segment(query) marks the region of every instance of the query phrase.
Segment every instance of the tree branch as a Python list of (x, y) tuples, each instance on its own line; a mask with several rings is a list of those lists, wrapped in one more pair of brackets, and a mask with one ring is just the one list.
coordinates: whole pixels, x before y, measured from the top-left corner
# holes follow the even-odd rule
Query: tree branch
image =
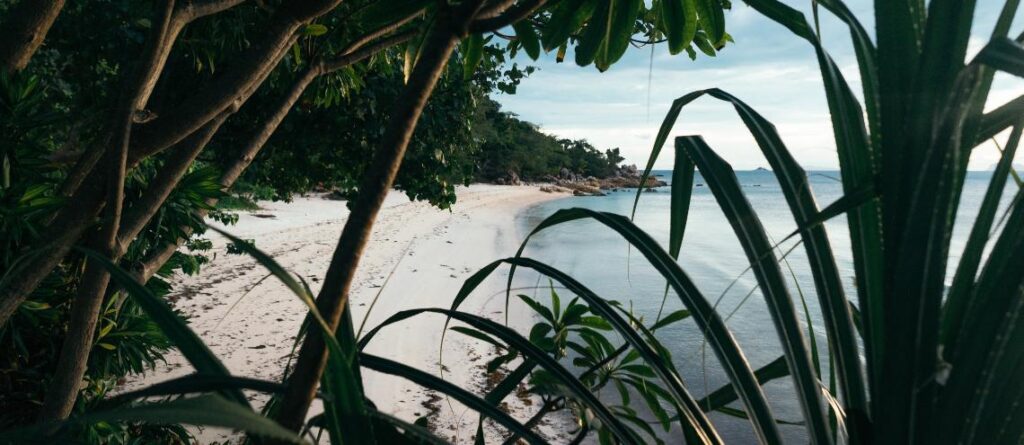
[(318, 67), (320, 72), (318, 75), (327, 74), (334, 72), (343, 68), (359, 62), (369, 57), (386, 49), (411, 40), (418, 32), (414, 30), (410, 30), (405, 32), (391, 36), (369, 46), (356, 50), (352, 50), (346, 51), (340, 56), (321, 62)]
[(495, 31), (511, 25), (528, 17), (545, 4), (547, 0), (527, 0), (515, 4), (507, 8), (504, 12), (489, 18), (484, 18), (474, 21), (470, 26), (470, 32), (475, 33)]
[[(71, 247), (92, 224), (105, 202), (107, 186), (106, 171), (93, 168), (103, 155), (108, 144), (101, 143), (89, 148), (67, 176), (61, 190), (64, 196), (68, 196), (68, 204), (61, 208), (49, 221), (38, 244), (27, 250), (18, 266), (8, 273), (20, 279), (0, 284), (0, 325), (4, 324), (19, 306), (69, 251)], [(186, 22), (200, 16), (199, 12), (188, 12), (187, 7), (185, 12), (163, 17), (161, 30), (148, 47), (138, 74), (123, 91), (134, 91), (127, 114), (128, 118), (147, 101), (177, 35)], [(225, 8), (235, 5), (233, 1), (215, 2), (217, 7)], [(205, 14), (217, 11), (212, 7), (200, 10)], [(128, 159), (127, 164), (129, 168), (137, 163)]]
[(294, 0), (280, 7), (268, 26), (264, 38), (241, 54), (238, 59), (247, 62), (239, 64), (167, 114), (141, 126), (133, 140), (129, 163), (148, 157), (177, 143), (208, 122), (233, 104), (238, 105), (244, 100), (245, 92), (261, 84), (286, 53), (297, 38), (296, 33), (307, 22), (328, 11), (342, 0)]
[(152, 218), (159, 210), (171, 193), (188, 171), (193, 162), (206, 146), (229, 115), (226, 111), (198, 131), (183, 140), (180, 147), (174, 149), (144, 192), (129, 208), (122, 224), (118, 232), (117, 252), (118, 256), (123, 255), (132, 241), (139, 235)]
[[(410, 40), (416, 33), (412, 31), (389, 37), (377, 43), (359, 50), (324, 62), (302, 74), (275, 108), (274, 112), (269, 116), (233, 160), (222, 168), (220, 183), (222, 189), (228, 190), (251, 163), (307, 88), (318, 76), (330, 73), (361, 61), (378, 52)], [(175, 241), (152, 253), (136, 270), (136, 277), (143, 283), (153, 276), (173, 255), (191, 233), (191, 227), (180, 227), (186, 236)], [(217, 203), (217, 199), (210, 199), (205, 203), (211, 207)], [(199, 217), (203, 217), (208, 213), (204, 210), (199, 212)], [(123, 240), (133, 238), (125, 236)]]
[(425, 9), (421, 9), (411, 14), (392, 23), (388, 24), (369, 32), (350, 43), (340, 52), (340, 56), (345, 56), (350, 54), (364, 46), (371, 41), (392, 33), (396, 31), (406, 24), (423, 15)]
[(64, 4), (64, 0), (21, 0), (9, 10), (7, 19), (0, 30), (0, 73), (12, 73), (22, 70), (28, 63), (32, 56), (42, 44), (46, 35), (59, 14)]

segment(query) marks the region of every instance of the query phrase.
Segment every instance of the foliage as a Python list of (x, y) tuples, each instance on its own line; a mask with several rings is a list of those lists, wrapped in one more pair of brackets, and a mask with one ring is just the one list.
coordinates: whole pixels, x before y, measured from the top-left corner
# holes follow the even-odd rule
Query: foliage
[[(219, 425), (294, 442), (300, 438), (251, 410), (240, 388), (280, 393), (280, 384), (233, 378), (164, 300), (171, 286), (164, 279), (174, 272), (197, 273), (211, 244), (201, 237), (204, 215), (228, 224), (236, 218), (212, 205), (224, 195), (226, 160), (233, 162), (299, 76), (384, 24), (413, 36), (430, 30), (452, 9), (463, 10), (470, 2), (420, 2), (246, 2), (184, 24), (180, 35), (162, 35), (162, 2), (89, 1), (67, 4), (28, 67), (5, 76), (2, 80), (2, 233), (3, 303), (16, 312), (0, 326), (2, 442), (70, 440), (104, 443), (175, 443), (190, 440), (180, 424)], [(514, 20), (515, 38), (498, 31), (505, 25), (474, 29), (459, 48), (416, 134), (398, 183), (410, 196), (444, 207), (453, 203), (452, 186), (474, 175), (472, 124), (475, 103), (492, 89), (511, 93), (530, 69), (508, 68), (506, 55), (522, 50), (535, 59), (542, 49), (563, 57), (570, 44), (577, 49), (577, 63), (607, 70), (635, 40), (650, 45), (669, 32), (674, 52), (721, 47), (727, 42), (720, 0), (705, 0), (699, 13), (660, 19), (672, 9), (631, 0), (603, 3), (566, 0), (547, 3), (519, 2), (512, 9), (531, 8)], [(367, 157), (385, 130), (386, 109), (408, 79), (424, 43), (413, 37), (396, 48), (376, 50), (365, 65), (349, 65), (319, 77), (312, 96), (306, 95), (249, 178), (248, 189), (255, 194), (274, 188), (279, 197), (311, 186), (336, 186), (347, 194), (362, 193), (355, 181), (374, 174), (366, 169)], [(366, 443), (402, 439), (435, 440), (419, 428), (381, 413), (363, 398), (358, 363), (382, 372), (395, 372), (426, 387), (443, 389), (528, 441), (538, 443), (540, 437), (484, 400), (421, 372), (359, 352), (351, 331), (330, 329), (319, 315), (309, 290), (244, 241), (236, 239), (234, 247), (258, 257), (310, 307), (314, 327), (328, 340), (330, 365), (322, 383), (326, 412), (320, 419), (332, 442)], [(21, 428), (36, 419), (48, 381), (77, 375), (54, 373), (77, 291), (92, 289), (83, 279), (108, 275), (117, 284), (96, 293), (101, 308), (82, 386), (70, 420)], [(600, 419), (602, 434), (625, 438), (629, 432), (605, 406), (551, 356), (517, 334), (473, 315), (449, 310), (449, 314), (510, 344), (555, 378), (565, 381), (573, 398)], [(137, 397), (170, 396), (165, 400), (139, 404), (134, 397), (109, 395), (122, 376), (150, 367), (172, 345), (182, 351), (203, 377), (221, 379), (212, 386), (158, 386)], [(144, 211), (149, 195), (167, 185), (174, 189), (156, 199), (159, 209), (113, 253), (97, 254), (99, 233), (124, 229), (103, 207)], [(593, 174), (616, 163), (617, 155), (598, 153), (584, 142), (560, 142), (560, 150), (594, 158), (573, 168)], [(198, 144), (199, 160), (187, 159), (179, 173), (172, 174), (186, 147), (208, 128), (214, 133), (230, 114), (218, 137)], [(156, 265), (160, 273), (141, 286), (130, 271), (144, 270), (167, 246), (188, 246)], [(120, 148), (129, 153), (124, 182), (107, 187), (121, 173), (112, 161)], [(283, 36), (289, 50), (270, 55), (274, 36)], [(167, 61), (146, 58), (147, 51), (167, 47)], [(171, 15), (210, 4), (179, 2)], [(103, 265), (103, 272), (83, 277), (84, 263)], [(154, 85), (133, 83), (136, 76), (151, 70)], [(305, 22), (294, 41), (288, 25)], [(144, 144), (154, 134), (167, 136), (160, 143)], [(0, 0), (0, 11), (9, 11), (13, 1)], [(124, 122), (130, 131), (124, 141), (118, 132)], [(123, 191), (124, 202), (106, 202)]]
[(548, 177), (559, 177), (563, 168), (574, 174), (604, 178), (614, 174), (623, 158), (617, 147), (601, 152), (585, 140), (560, 139), (542, 132), (533, 124), (519, 119), (515, 114), (501, 111), (499, 103), (486, 98), (477, 109), (474, 124), (474, 133), (480, 145), (477, 178), (484, 181), (493, 181), (500, 178), (504, 179), (514, 172), (518, 177), (528, 180), (542, 180)]
[[(346, 89), (344, 96), (330, 99), (325, 97), (338, 89), (334, 77), (322, 79), (310, 98), (298, 105), (278, 129), (236, 188), (272, 191), (272, 199), (288, 199), (293, 193), (337, 189), (342, 197), (352, 197), (380, 139), (381, 130), (388, 120), (387, 110), (402, 89), (402, 73), (387, 65), (381, 64), (362, 76), (359, 87)], [(455, 202), (454, 186), (468, 182), (472, 177), (475, 146), (470, 135), (474, 102), (487, 93), (475, 81), (467, 82), (460, 67), (454, 65), (448, 71), (418, 125), (395, 186), (406, 192), (410, 199), (425, 200), (445, 209)], [(228, 157), (237, 149), (228, 138), (237, 133), (241, 144), (260, 119), (244, 114), (225, 130), (225, 147), (214, 152), (213, 156)], [(280, 92), (253, 98), (255, 110), (271, 107), (269, 103), (262, 107), (263, 101), (274, 101)], [(493, 77), (501, 76), (501, 72), (493, 71)]]

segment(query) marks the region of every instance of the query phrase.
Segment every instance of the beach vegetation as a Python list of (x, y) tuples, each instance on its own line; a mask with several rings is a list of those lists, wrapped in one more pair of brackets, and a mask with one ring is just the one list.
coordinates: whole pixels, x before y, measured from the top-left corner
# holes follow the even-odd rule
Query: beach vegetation
[[(4, 441), (54, 441), (58, 435), (101, 444), (148, 437), (138, 425), (169, 424), (167, 441), (186, 440), (178, 424), (219, 424), (279, 438), (295, 438), (324, 373), (325, 342), (342, 319), (349, 282), (384, 196), (393, 186), (443, 208), (454, 203), (453, 185), (473, 179), (476, 165), (459, 151), (475, 148), (470, 131), (475, 101), (492, 91), (511, 93), (530, 69), (507, 61), (519, 51), (537, 59), (542, 49), (561, 58), (568, 47), (579, 48), (575, 63), (605, 71), (632, 44), (651, 45), (667, 29), (641, 1), (602, 5), (591, 2), (500, 1), (250, 2), (235, 0), (70, 3), (0, 0), (0, 74), (3, 151), (0, 166), (4, 224), (0, 311), (2, 430), (39, 422), (41, 428), (5, 436)], [(111, 396), (123, 376), (152, 366), (173, 346), (197, 365), (197, 378), (208, 385), (239, 384), (225, 375), (225, 370), (165, 302), (172, 272), (196, 273), (208, 259), (204, 217), (229, 224), (238, 218), (217, 204), (245, 174), (232, 207), (267, 197), (286, 200), (291, 193), (318, 187), (332, 187), (349, 200), (352, 211), (319, 301), (329, 331), (308, 330), (274, 419), (256, 416), (237, 389), (138, 407), (132, 397)], [(350, 423), (370, 412), (349, 379), (359, 368), (348, 361), (334, 364), (341, 377), (324, 386), (348, 394), (330, 418), (365, 432), (365, 422)], [(714, 21), (714, 32), (673, 40), (673, 54), (695, 45), (721, 48), (726, 42), (722, 23)], [(352, 355), (351, 333), (329, 354), (332, 362)], [(723, 5), (715, 1), (706, 3), (719, 19)], [(327, 431), (339, 425), (320, 423)]]
[[(50, 309), (35, 302), (36, 292), (66, 284), (69, 257), (85, 270), (75, 280), (69, 330), (83, 335), (60, 346), (60, 362), (44, 399), (42, 422), (0, 432), (3, 442), (51, 441), (93, 425), (179, 424), (220, 426), (247, 431), (252, 441), (348, 443), (442, 443), (421, 419), (409, 424), (367, 400), (360, 375), (365, 369), (404, 378), (474, 409), (509, 442), (546, 443), (532, 421), (519, 421), (501, 409), (500, 401), (522, 384), (543, 401), (542, 414), (566, 408), (577, 421), (573, 444), (593, 436), (600, 443), (657, 443), (677, 428), (685, 443), (723, 443), (710, 411), (747, 419), (758, 443), (784, 443), (763, 384), (788, 378), (809, 443), (1018, 443), (1024, 433), (1023, 325), (1018, 320), (1024, 301), (1024, 209), (1019, 186), (1008, 210), (999, 208), (1022, 132), (1024, 97), (984, 112), (996, 71), (1024, 77), (1022, 38), (1006, 35), (1020, 2), (1006, 0), (990, 40), (970, 59), (967, 53), (976, 2), (955, 0), (876, 0), (874, 40), (841, 0), (816, 0), (813, 14), (834, 14), (848, 27), (858, 61), (862, 102), (819, 39), (815, 20), (776, 0), (745, 0), (746, 4), (807, 44), (819, 64), (839, 157), (844, 197), (822, 209), (815, 204), (806, 176), (769, 119), (726, 91), (708, 88), (677, 98), (661, 127), (644, 175), (649, 174), (690, 102), (702, 98), (718, 99), (734, 109), (779, 181), (797, 228), (790, 236), (805, 248), (827, 337), (827, 361), (816, 356), (779, 263), (778, 243), (769, 239), (729, 165), (699, 135), (675, 138), (669, 242), (664, 245), (636, 226), (628, 216), (577, 208), (558, 211), (535, 227), (516, 255), (487, 265), (464, 282), (451, 307), (402, 310), (357, 339), (347, 299), (352, 278), (385, 195), (393, 185), (429, 98), (454, 57), (468, 75), (479, 65), (487, 37), (511, 26), (515, 32), (514, 47), (536, 57), (542, 49), (562, 56), (572, 44), (576, 63), (606, 70), (618, 60), (637, 34), (650, 41), (665, 40), (671, 51), (713, 54), (727, 42), (722, 1), (526, 1), (514, 2), (380, 2), (334, 15), (336, 2), (283, 3), (267, 16), (271, 45), (252, 45), (240, 70), (219, 78), (236, 89), (221, 103), (217, 94), (180, 102), (188, 113), (152, 119), (136, 106), (151, 90), (144, 81), (113, 111), (110, 128), (99, 126), (99, 143), (84, 150), (73, 171), (55, 175), (52, 193), (23, 190), (12, 201), (39, 219), (39, 228), (19, 231), (0, 291), (0, 321)], [(295, 52), (321, 44), (349, 16), (363, 18), (365, 29), (390, 44), (404, 44), (403, 85), (350, 205), (351, 211), (318, 294), (251, 243), (221, 231), (239, 251), (252, 256), (310, 309), (288, 377), (279, 382), (233, 376), (147, 279), (154, 273), (126, 261), (118, 241), (122, 202), (136, 177), (127, 160), (189, 141), (205, 144), (230, 112), (232, 99), (249, 94), (266, 71)], [(743, 248), (782, 348), (779, 359), (755, 370), (713, 304), (680, 265), (695, 171), (699, 171)], [(553, 227), (588, 220), (620, 235), (669, 285), (663, 297), (678, 300), (680, 309), (647, 321), (555, 268), (523, 255), (533, 235)], [(94, 341), (108, 286), (110, 297), (133, 302), (198, 372), (135, 391), (99, 398), (94, 406), (70, 416)], [(487, 394), (476, 394), (432, 374), (362, 350), (379, 332), (423, 313), (448, 317), (447, 335), (461, 334), (492, 345), (499, 353), (486, 370), (503, 374)], [(683, 380), (656, 330), (680, 322), (695, 322), (730, 383), (699, 398)], [(961, 255), (954, 257), (950, 243), (969, 157), (978, 144), (1010, 133)], [(528, 333), (459, 309), (485, 279), (508, 266), (509, 304), (524, 304), (539, 316)], [(824, 222), (845, 214), (856, 274), (851, 285), (839, 274)], [(185, 22), (198, 18), (194, 8), (179, 17), (173, 3), (161, 13), (153, 54), (158, 61)], [(550, 278), (548, 301), (510, 292), (514, 273), (528, 269)], [(171, 227), (174, 243), (185, 242), (206, 212), (193, 212)], [(24, 57), (14, 57), (2, 67), (15, 75), (15, 97), (30, 96), (32, 82), (20, 76)], [(208, 203), (224, 191), (197, 177), (186, 198)], [(274, 395), (262, 414), (254, 411), (243, 389)], [(308, 66), (301, 72), (299, 93), (321, 72)], [(32, 17), (46, 25), (50, 6), (38, 6)], [(230, 9), (230, 0), (187, 5)], [(308, 418), (310, 403), (320, 400), (324, 411)], [(68, 199), (61, 199), (68, 182), (79, 182)], [(32, 203), (58, 210), (31, 213)], [(610, 384), (618, 396), (598, 396)], [(154, 175), (169, 171), (170, 155)], [(261, 147), (270, 134), (255, 137)], [(952, 277), (945, 271), (955, 257)]]

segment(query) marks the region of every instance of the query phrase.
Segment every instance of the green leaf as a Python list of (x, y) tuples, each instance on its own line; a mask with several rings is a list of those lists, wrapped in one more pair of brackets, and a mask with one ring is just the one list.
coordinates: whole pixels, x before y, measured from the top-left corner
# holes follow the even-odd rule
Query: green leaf
[[(728, 405), (737, 399), (735, 388), (731, 384), (722, 387), (714, 391), (698, 402), (701, 407), (707, 411), (717, 410)], [(764, 384), (769, 382), (789, 375), (788, 369), (785, 358), (781, 356), (771, 362), (755, 371), (758, 383)]]
[[(775, 0), (749, 0), (748, 4), (810, 43), (815, 49), (826, 93), (839, 160), (844, 193), (849, 195), (873, 188), (881, 194), (883, 189), (876, 187), (882, 147), (873, 147), (864, 123), (864, 114), (838, 66), (827, 54), (801, 13)], [(881, 364), (884, 345), (882, 321), (886, 317), (882, 307), (883, 297), (884, 251), (882, 232), (882, 205), (870, 202), (849, 213), (847, 217), (853, 254), (857, 295), (864, 322), (863, 327), (866, 337), (864, 342), (867, 354), (868, 375), (880, 375), (874, 372)], [(879, 104), (879, 108), (897, 106), (895, 98), (889, 97), (886, 104)], [(900, 91), (878, 90), (878, 94), (901, 95)], [(890, 128), (887, 134), (898, 139), (900, 130)], [(891, 123), (871, 127), (879, 129), (878, 134), (882, 134)], [(901, 111), (896, 124), (900, 126), (904, 117)], [(903, 173), (895, 173), (882, 180), (890, 180)], [(875, 79), (869, 75), (864, 82), (871, 83)], [(908, 60), (887, 63), (910, 64)], [(858, 418), (852, 420), (854, 426), (860, 425)], [(882, 8), (893, 6), (887, 3)], [(866, 91), (867, 96), (874, 97)]]
[(360, 9), (350, 20), (351, 23), (359, 23), (367, 29), (375, 29), (398, 21), (415, 13), (432, 7), (436, 2), (432, 0), (377, 0)]
[[(541, 41), (545, 50), (550, 51), (565, 45), (568, 41), (569, 37), (581, 28), (593, 14), (597, 5), (597, 0), (565, 0), (557, 3), (547, 23), (542, 30)], [(560, 52), (564, 58), (564, 48)]]
[(501, 349), (506, 349), (506, 346), (489, 336), (477, 330), (469, 328), (458, 326), (450, 327), (449, 329), (463, 334), (483, 341), (491, 344)]
[(669, 254), (674, 258), (678, 258), (686, 227), (694, 182), (694, 176), (695, 166), (687, 155), (677, 147), (674, 164), (671, 188), (670, 221)]
[(523, 19), (513, 24), (513, 29), (515, 30), (518, 41), (526, 52), (529, 57), (533, 60), (538, 60), (540, 53), (540, 42), (533, 25)]
[(552, 325), (556, 324), (557, 320), (551, 310), (538, 302), (525, 295), (521, 294), (517, 296), (530, 307), (535, 312), (542, 317)]
[(201, 393), (228, 390), (247, 389), (267, 393), (282, 393), (288, 388), (284, 384), (277, 382), (244, 377), (196, 374), (192, 374), (150, 385), (141, 389), (119, 394), (103, 401), (104, 405), (116, 406), (132, 400), (150, 397), (188, 394), (193, 393)]
[(986, 142), (1004, 130), (1015, 124), (1019, 123), (1024, 116), (1024, 96), (1020, 96), (984, 114), (980, 120), (977, 136), (972, 144), (976, 146)]
[(328, 28), (324, 25), (320, 24), (308, 24), (303, 28), (302, 33), (307, 36), (320, 36), (325, 34), (328, 32)]
[[(447, 445), (448, 442), (435, 436), (424, 426), (408, 423), (391, 415), (370, 408), (367, 413), (373, 418), (398, 429), (402, 430), (404, 434), (403, 440), (425, 445)], [(416, 420), (426, 419), (422, 417)], [(389, 444), (395, 442), (385, 442)], [(386, 437), (381, 439), (388, 440)]]
[(610, 27), (612, 0), (599, 1), (595, 11), (583, 31), (575, 48), (575, 61), (580, 66), (587, 66), (594, 62), (597, 57), (600, 50), (607, 40), (608, 32)]
[(581, 324), (588, 327), (595, 329), (607, 331), (615, 329), (607, 321), (600, 317), (596, 316), (588, 316), (584, 317), (581, 317)]
[(716, 46), (725, 40), (725, 23), (724, 12), (720, 3), (718, 0), (695, 0), (695, 7), (699, 22), (702, 28), (707, 34), (711, 44)]
[(707, 37), (703, 32), (697, 34), (693, 42), (701, 52), (710, 57), (716, 57), (716, 51), (712, 43), (708, 42)]
[[(325, 393), (332, 395), (330, 401), (324, 404), (333, 440), (341, 440), (335, 435), (342, 435), (352, 441), (359, 442), (372, 442), (374, 437), (370, 422), (365, 421), (366, 409), (361, 380), (357, 377), (358, 367), (354, 355), (354, 339), (348, 337), (344, 348), (338, 340), (334, 331), (320, 313), (306, 283), (301, 283), (270, 256), (256, 248), (252, 244), (216, 227), (209, 227), (232, 241), (240, 251), (248, 254), (269, 271), (306, 305), (312, 318), (324, 339), (328, 350), (327, 361), (327, 368), (321, 379)], [(344, 325), (339, 327), (338, 331), (351, 335), (351, 312), (346, 310), (343, 320)]]
[(697, 0), (662, 0), (660, 15), (663, 20), (670, 53), (674, 55), (683, 51), (693, 40), (697, 30)]
[(964, 315), (967, 308), (984, 252), (1006, 184), (1022, 135), (1022, 125), (1017, 125), (1012, 131), (1001, 158), (992, 174), (990, 182), (972, 227), (946, 299), (943, 317), (943, 344), (948, 345), (945, 350), (947, 357), (955, 353), (956, 340), (960, 333)]
[(484, 39), (482, 34), (471, 34), (463, 43), (462, 47), (463, 55), (463, 74), (465, 79), (471, 79), (480, 63), (483, 57)]
[(1019, 77), (1024, 77), (1024, 47), (1014, 41), (1007, 38), (997, 38), (988, 43), (977, 56), (977, 61), (992, 67), (998, 70), (1012, 74)]
[(662, 318), (656, 323), (649, 328), (653, 331), (659, 329), (672, 324), (676, 322), (690, 317), (691, 314), (689, 310), (682, 309), (671, 313), (668, 315)]
[(528, 337), (532, 343), (540, 345), (546, 337), (552, 330), (552, 326), (542, 323), (538, 323), (533, 326), (530, 331)]
[(610, 19), (608, 25), (607, 34), (601, 50), (597, 56), (595, 65), (600, 71), (604, 71), (620, 59), (629, 46), (630, 40), (634, 32), (636, 19), (643, 5), (642, 0), (608, 0), (612, 8)]

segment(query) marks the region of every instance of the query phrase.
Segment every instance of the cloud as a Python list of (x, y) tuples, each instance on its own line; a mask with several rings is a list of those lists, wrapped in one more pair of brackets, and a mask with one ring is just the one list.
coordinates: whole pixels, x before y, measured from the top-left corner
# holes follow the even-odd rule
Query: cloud
[[(684, 54), (671, 56), (664, 47), (632, 49), (606, 73), (600, 73), (591, 67), (576, 67), (571, 50), (563, 64), (556, 64), (550, 54), (536, 63), (523, 58), (516, 62), (535, 65), (541, 69), (524, 81), (516, 95), (495, 97), (505, 109), (539, 125), (544, 131), (563, 137), (584, 138), (600, 148), (620, 147), (628, 163), (644, 164), (647, 160), (655, 134), (673, 99), (694, 90), (719, 87), (741, 98), (775, 124), (785, 142), (798, 160), (806, 166), (836, 168), (837, 163), (829, 114), (818, 66), (811, 46), (741, 2), (734, 2), (734, 9), (727, 14), (727, 25), (736, 42), (714, 58), (701, 55), (693, 62)], [(700, 134), (738, 169), (747, 169), (765, 165), (751, 138), (730, 105), (705, 97), (686, 108), (672, 135)], [(860, 97), (860, 74), (850, 41), (849, 28), (823, 11), (821, 17), (822, 40), (853, 90)], [(998, 76), (988, 108), (992, 108), (1024, 93), (1020, 79)], [(861, 18), (866, 29), (874, 29), (870, 0), (848, 1), (851, 9)], [(976, 17), (977, 21), (994, 20), (997, 10), (981, 6)], [(667, 150), (656, 166), (669, 169), (672, 164), (671, 150)], [(986, 167), (994, 156), (979, 150), (979, 164)], [(986, 39), (975, 36), (969, 45), (974, 52), (982, 46)], [(809, 14), (805, 2), (787, 2)], [(992, 31), (989, 27), (975, 34), (985, 36)]]

